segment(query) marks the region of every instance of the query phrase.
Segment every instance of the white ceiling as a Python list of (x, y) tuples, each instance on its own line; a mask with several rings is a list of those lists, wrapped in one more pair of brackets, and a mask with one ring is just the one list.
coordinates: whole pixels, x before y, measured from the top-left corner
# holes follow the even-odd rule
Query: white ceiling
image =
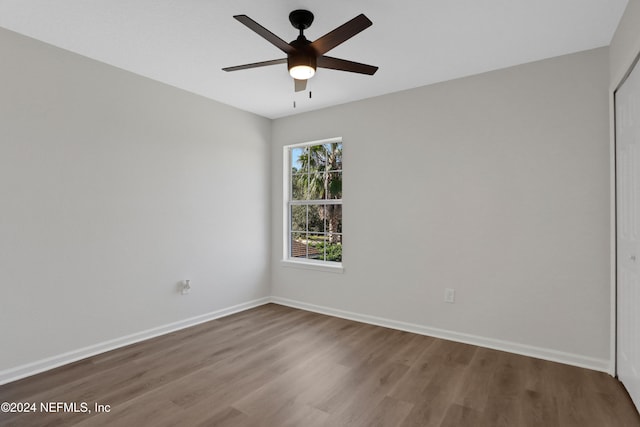
[[(626, 6), (627, 0), (326, 0), (57, 0), (0, 0), (0, 26), (115, 66), (269, 118), (276, 118), (537, 60), (608, 45)], [(374, 25), (328, 53), (332, 56), (379, 66), (379, 72), (371, 76), (321, 69), (308, 83), (313, 96), (310, 100), (307, 92), (295, 93), (285, 64), (228, 73), (221, 71), (222, 67), (285, 57), (283, 53), (233, 18), (237, 14), (245, 14), (287, 41), (294, 40), (298, 33), (288, 22), (288, 13), (295, 9), (308, 9), (315, 14), (315, 22), (305, 33), (310, 40), (314, 40), (361, 13), (367, 14)]]

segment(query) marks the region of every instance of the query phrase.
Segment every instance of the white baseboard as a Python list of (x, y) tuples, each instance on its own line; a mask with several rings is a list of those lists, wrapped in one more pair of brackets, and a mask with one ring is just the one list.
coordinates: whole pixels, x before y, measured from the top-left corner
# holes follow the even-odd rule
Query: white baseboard
[(93, 345), (30, 363), (6, 370), (0, 371), (0, 385), (8, 383), (95, 355), (182, 329), (249, 309), (272, 302), (270, 297), (263, 298), (243, 303), (165, 325)]
[(605, 372), (613, 376), (610, 360), (595, 358), (512, 342), (435, 328), (357, 313), (311, 304), (279, 297), (272, 297), (271, 302), (282, 305), (356, 321), (370, 324), (444, 339), (493, 349), (580, 367)]

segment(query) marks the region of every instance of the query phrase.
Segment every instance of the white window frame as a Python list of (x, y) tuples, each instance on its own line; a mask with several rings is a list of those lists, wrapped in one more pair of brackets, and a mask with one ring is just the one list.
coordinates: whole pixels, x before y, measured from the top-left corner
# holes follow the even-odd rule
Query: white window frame
[[(291, 183), (290, 179), (291, 175), (292, 161), (291, 155), (292, 149), (296, 148), (333, 143), (343, 143), (342, 137), (335, 137), (326, 139), (287, 145), (283, 147), (283, 249), (283, 256), (280, 264), (285, 267), (292, 267), (340, 273), (344, 271), (343, 262), (305, 259), (295, 258), (290, 258), (290, 251), (291, 221), (289, 213), (291, 205), (300, 204), (305, 204), (291, 200)], [(323, 204), (338, 204), (342, 205), (342, 199), (337, 200), (329, 199)]]

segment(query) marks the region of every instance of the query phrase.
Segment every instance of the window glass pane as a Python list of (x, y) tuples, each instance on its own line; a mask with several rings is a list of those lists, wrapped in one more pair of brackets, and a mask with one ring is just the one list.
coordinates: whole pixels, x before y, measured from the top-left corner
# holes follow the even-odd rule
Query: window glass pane
[(325, 223), (324, 225), (325, 217), (325, 210), (324, 206), (320, 205), (308, 205), (308, 231), (313, 232), (318, 232), (325, 233)]
[(293, 258), (307, 258), (308, 247), (305, 233), (291, 233), (290, 250), (290, 256)]
[(309, 259), (325, 260), (325, 256), (324, 253), (325, 249), (326, 235), (323, 233), (309, 233), (308, 238), (308, 249), (309, 247), (308, 255)]
[(308, 165), (308, 169), (310, 172), (319, 171), (324, 171), (326, 168), (326, 163), (327, 153), (323, 145), (314, 145), (308, 147), (307, 146), (308, 150), (305, 154), (307, 155), (302, 156), (304, 162)]
[(308, 175), (306, 185), (307, 183), (305, 198), (308, 200), (315, 200), (324, 198), (324, 172), (317, 170), (310, 170), (310, 173)]
[(325, 144), (325, 149), (327, 153), (327, 162), (326, 169), (333, 171), (338, 170), (342, 170), (342, 143), (332, 143), (330, 144)]
[(342, 205), (325, 205), (326, 233), (335, 233), (342, 232)]
[(292, 174), (302, 172), (306, 172), (305, 165), (301, 160), (301, 156), (302, 157), (307, 147), (299, 147), (297, 148), (291, 148), (291, 160)]
[(306, 232), (307, 228), (307, 206), (301, 205), (292, 205), (290, 211), (291, 227), (291, 231), (297, 231)]
[(326, 261), (342, 262), (342, 234), (330, 234), (327, 236), (326, 247), (325, 245)]
[(313, 259), (320, 260), (338, 262), (342, 261), (342, 234), (332, 234), (310, 233), (308, 236), (308, 255), (309, 259)]
[(326, 189), (324, 198), (329, 199), (342, 199), (342, 172), (330, 172), (326, 174), (325, 179), (326, 181), (324, 185)]
[(308, 180), (308, 174), (293, 174), (291, 178), (291, 200), (306, 200), (306, 187)]

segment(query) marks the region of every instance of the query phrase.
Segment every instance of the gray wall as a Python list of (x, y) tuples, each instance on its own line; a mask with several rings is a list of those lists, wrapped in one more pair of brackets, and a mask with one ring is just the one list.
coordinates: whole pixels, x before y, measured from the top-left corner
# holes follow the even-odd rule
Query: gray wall
[[(608, 50), (601, 48), (276, 120), (273, 127), (272, 176), (273, 200), (272, 295), (299, 303), (425, 327), (448, 336), (609, 370), (610, 306)], [(282, 267), (282, 207), (279, 202), (282, 194), (282, 145), (337, 136), (344, 137), (344, 274), (339, 274)], [(456, 288), (456, 304), (443, 303), (444, 287)]]
[(610, 70), (611, 84), (613, 88), (617, 87), (634, 60), (640, 52), (640, 21), (640, 0), (629, 0), (627, 7), (610, 45)]
[[(269, 295), (270, 161), (269, 157), (270, 121), (0, 29), (0, 206), (0, 334), (1, 338), (0, 371), (221, 309)], [(193, 294), (180, 297), (175, 288), (181, 279), (192, 279)]]

